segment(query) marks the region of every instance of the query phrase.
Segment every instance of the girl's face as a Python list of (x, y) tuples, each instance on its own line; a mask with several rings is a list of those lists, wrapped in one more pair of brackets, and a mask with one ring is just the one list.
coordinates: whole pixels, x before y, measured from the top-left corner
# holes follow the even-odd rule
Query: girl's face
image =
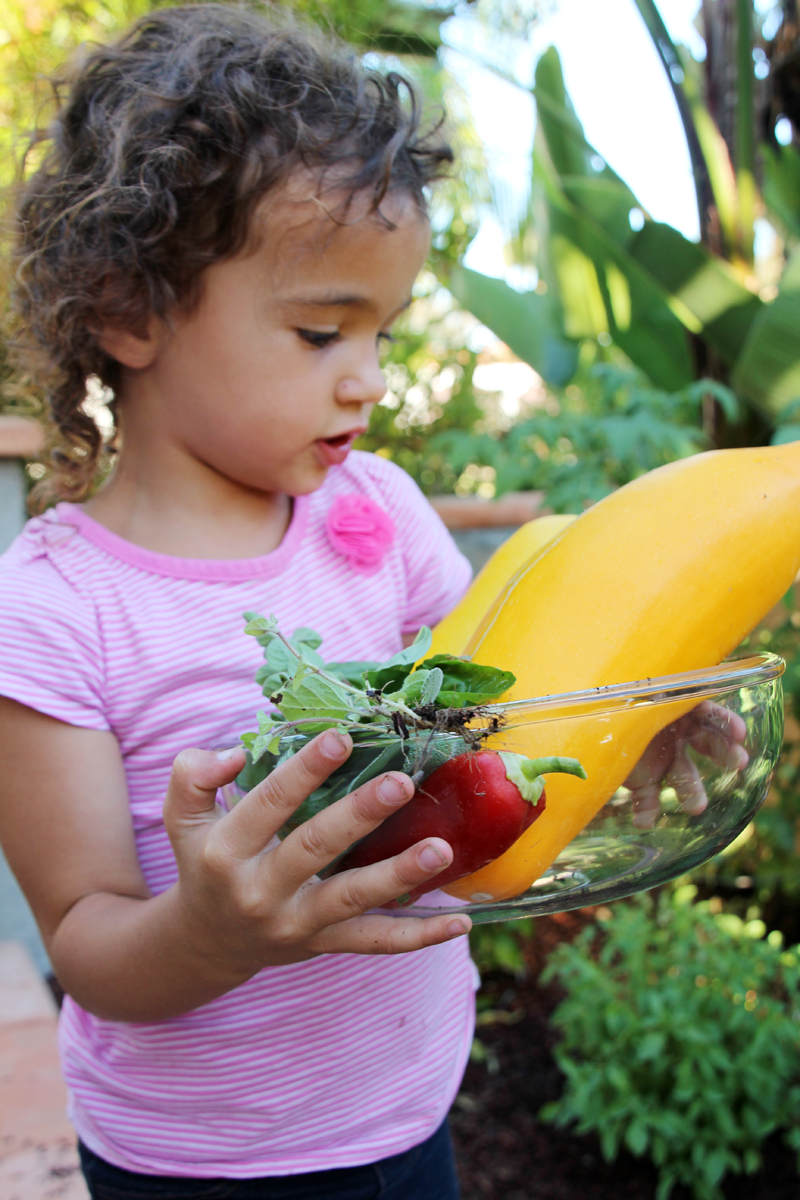
[(175, 316), (158, 338), (158, 348), (139, 380), (124, 397), (125, 428), (140, 410), (152, 435), (168, 439), (173, 449), (188, 455), (233, 482), (263, 492), (299, 495), (319, 488), (331, 466), (344, 460), (354, 438), (365, 430), (372, 406), (386, 394), (379, 359), (380, 342), (410, 300), (412, 285), (428, 250), (430, 226), (409, 196), (388, 196), (381, 209), (396, 227), (390, 228), (373, 215), (360, 216), (358, 200), (345, 226), (337, 226), (306, 191), (305, 198), (285, 196), (264, 215), (264, 234), (257, 249), (208, 267), (200, 301), (189, 314)]

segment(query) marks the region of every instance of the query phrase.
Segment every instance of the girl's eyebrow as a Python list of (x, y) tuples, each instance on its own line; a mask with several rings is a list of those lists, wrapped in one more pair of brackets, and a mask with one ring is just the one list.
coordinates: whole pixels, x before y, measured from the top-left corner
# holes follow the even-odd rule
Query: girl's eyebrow
[[(308, 307), (319, 307), (324, 308), (347, 307), (361, 308), (370, 311), (374, 311), (376, 307), (373, 301), (366, 297), (357, 294), (331, 293), (317, 296), (305, 297), (301, 296), (289, 297), (285, 300), (286, 304)], [(396, 315), (408, 308), (413, 300), (410, 296), (396, 311)]]

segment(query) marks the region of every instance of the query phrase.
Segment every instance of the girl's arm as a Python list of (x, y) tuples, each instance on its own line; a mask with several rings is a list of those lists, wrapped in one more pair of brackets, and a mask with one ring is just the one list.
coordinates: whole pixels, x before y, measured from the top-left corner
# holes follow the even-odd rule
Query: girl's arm
[(188, 749), (176, 759), (163, 815), (178, 862), (179, 883), (155, 898), (150, 894), (137, 861), (120, 750), (113, 735), (64, 724), (8, 699), (0, 698), (0, 842), (36, 916), (58, 980), (84, 1009), (108, 1019), (143, 1022), (159, 1020), (191, 1010), (237, 987), (264, 967), (302, 961), (320, 953), (398, 953), (439, 943), (469, 931), (469, 918), (451, 913), (425, 920), (364, 915), (449, 866), (453, 855), (447, 843), (433, 837), (382, 863), (320, 881), (315, 873), (412, 796), (413, 784), (397, 771), (377, 778), (308, 821), (272, 849), (264, 851), (289, 814), (348, 757), (351, 741), (331, 731), (320, 735), (224, 815), (214, 807), (217, 788), (233, 779), (244, 764), (243, 751), (226, 752), (229, 757)]

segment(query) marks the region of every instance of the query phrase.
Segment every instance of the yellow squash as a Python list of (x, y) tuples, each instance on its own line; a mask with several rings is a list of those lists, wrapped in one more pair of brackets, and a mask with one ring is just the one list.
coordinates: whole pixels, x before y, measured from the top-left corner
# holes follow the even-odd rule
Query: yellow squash
[(426, 657), (444, 653), (460, 655), (502, 590), (517, 572), (552, 542), (554, 538), (576, 519), (573, 515), (551, 515), (538, 518), (524, 524), (499, 547), (484, 566), (457, 607), (434, 628), (432, 646)]
[[(466, 650), (478, 661), (513, 671), (518, 680), (504, 700), (539, 697), (717, 665), (788, 590), (800, 566), (800, 441), (784, 446), (710, 452), (670, 464), (634, 481), (588, 510), (505, 589)], [(587, 782), (558, 774), (546, 780), (547, 810), (505, 854), (481, 870), (447, 887), (447, 891), (461, 898), (509, 898), (529, 888), (624, 781), (655, 733), (678, 715), (673, 705), (611, 713), (599, 733), (597, 719), (575, 717), (525, 725), (502, 736), (502, 747), (531, 755), (558, 754), (579, 758), (588, 774)]]

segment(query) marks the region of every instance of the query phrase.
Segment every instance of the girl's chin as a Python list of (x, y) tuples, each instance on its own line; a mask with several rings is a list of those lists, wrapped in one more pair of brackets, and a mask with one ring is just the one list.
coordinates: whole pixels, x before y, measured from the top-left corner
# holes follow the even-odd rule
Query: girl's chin
[(269, 494), (281, 494), (291, 496), (300, 496), (314, 492), (324, 484), (330, 467), (320, 461), (313, 449), (269, 473), (269, 477), (253, 478), (247, 481), (240, 479), (243, 484), (257, 491)]
[(299, 496), (309, 494), (319, 489), (324, 483), (330, 468), (315, 462), (309, 465), (304, 463), (303, 467), (287, 473), (285, 478), (281, 482), (276, 490), (280, 491), (289, 496)]

